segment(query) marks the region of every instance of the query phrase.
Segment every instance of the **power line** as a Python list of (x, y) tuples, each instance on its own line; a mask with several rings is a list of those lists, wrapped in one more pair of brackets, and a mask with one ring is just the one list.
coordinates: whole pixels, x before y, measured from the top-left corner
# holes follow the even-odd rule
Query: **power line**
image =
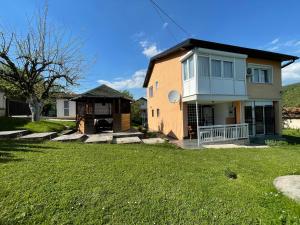
[[(163, 23), (163, 24), (167, 23), (166, 20), (165, 21), (159, 10), (154, 4), (153, 7), (157, 13), (159, 17)], [(177, 39), (173, 32), (171, 30), (169, 26), (168, 27), (168, 24), (166, 28), (170, 35), (171, 37), (172, 35), (172, 37), (176, 43), (177, 41)]]
[(172, 17), (168, 15), (168, 13), (161, 8), (158, 4), (158, 3), (153, 0), (149, 0), (156, 8), (168, 18), (184, 33), (189, 37), (193, 36), (185, 29), (175, 21)]

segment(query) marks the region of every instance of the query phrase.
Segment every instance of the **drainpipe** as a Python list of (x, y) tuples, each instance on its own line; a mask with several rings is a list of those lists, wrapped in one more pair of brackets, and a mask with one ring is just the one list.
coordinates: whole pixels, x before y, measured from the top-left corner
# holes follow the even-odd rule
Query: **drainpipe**
[(295, 59), (294, 59), (290, 60), (290, 61), (286, 63), (281, 66), (282, 69), (291, 64), (295, 62)]

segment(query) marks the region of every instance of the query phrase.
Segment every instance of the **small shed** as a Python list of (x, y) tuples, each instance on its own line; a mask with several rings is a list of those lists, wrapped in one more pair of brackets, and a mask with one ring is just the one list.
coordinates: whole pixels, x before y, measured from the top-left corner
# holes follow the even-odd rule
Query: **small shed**
[(98, 87), (88, 91), (73, 98), (72, 101), (76, 101), (76, 116), (77, 128), (79, 132), (89, 134), (98, 132), (104, 130), (112, 130), (115, 132), (126, 131), (130, 129), (131, 123), (131, 104), (132, 100), (122, 93), (106, 85), (102, 85)]

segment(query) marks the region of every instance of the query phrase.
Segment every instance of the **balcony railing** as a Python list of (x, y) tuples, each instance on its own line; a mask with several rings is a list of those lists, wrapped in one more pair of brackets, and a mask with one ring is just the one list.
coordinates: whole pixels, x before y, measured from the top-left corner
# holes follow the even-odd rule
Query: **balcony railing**
[(203, 126), (199, 126), (198, 129), (198, 143), (206, 143), (211, 142), (226, 141), (230, 140), (247, 139), (249, 138), (248, 129), (248, 124), (244, 123), (245, 124), (237, 124), (223, 125)]

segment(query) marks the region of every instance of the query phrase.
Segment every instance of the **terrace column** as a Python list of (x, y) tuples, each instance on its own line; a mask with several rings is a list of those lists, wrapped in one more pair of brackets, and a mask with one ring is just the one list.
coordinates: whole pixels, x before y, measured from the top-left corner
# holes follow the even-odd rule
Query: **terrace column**
[(199, 127), (198, 129), (199, 125), (198, 110), (198, 104), (196, 99), (196, 119), (197, 129), (196, 127), (197, 134), (197, 138), (198, 148), (200, 144), (199, 133)]

